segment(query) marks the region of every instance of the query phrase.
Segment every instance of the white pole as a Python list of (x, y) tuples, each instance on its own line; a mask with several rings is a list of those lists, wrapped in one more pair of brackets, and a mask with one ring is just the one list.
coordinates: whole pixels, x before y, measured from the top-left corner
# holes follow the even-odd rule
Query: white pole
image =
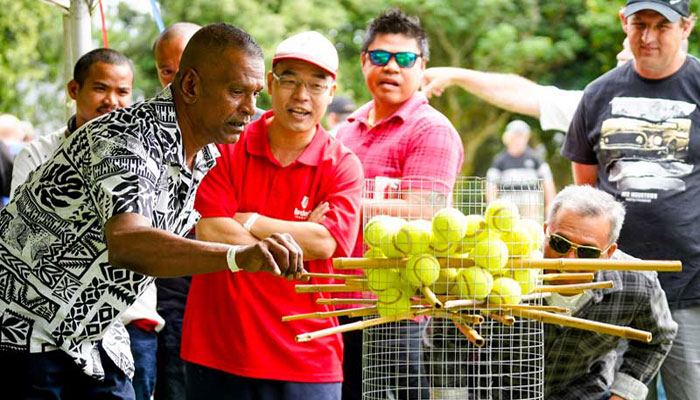
[[(64, 42), (66, 57), (65, 66), (64, 70), (66, 74), (66, 83), (72, 79), (72, 73), (74, 65), (81, 56), (93, 49), (91, 37), (91, 10), (87, 0), (70, 0), (70, 8), (67, 18), (64, 17)], [(67, 113), (70, 117), (74, 112), (74, 102), (66, 95)]]

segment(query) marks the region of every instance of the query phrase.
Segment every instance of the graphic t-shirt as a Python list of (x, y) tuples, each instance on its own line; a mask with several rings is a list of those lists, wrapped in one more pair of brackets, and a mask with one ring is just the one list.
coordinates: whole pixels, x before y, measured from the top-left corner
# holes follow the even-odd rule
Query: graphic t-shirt
[(530, 184), (540, 179), (545, 180), (552, 180), (552, 175), (551, 170), (548, 164), (540, 159), (534, 151), (528, 147), (521, 155), (514, 157), (504, 150), (497, 155), (487, 173), (487, 179), (491, 182), (502, 185), (503, 188), (517, 190), (527, 188), (529, 183)]
[(683, 263), (683, 271), (679, 273), (660, 272), (659, 278), (667, 295), (671, 308), (682, 308), (700, 304), (700, 208), (698, 201), (700, 193), (700, 178), (697, 166), (700, 149), (699, 136), (700, 110), (700, 60), (689, 55), (683, 66), (671, 76), (658, 80), (644, 79), (635, 72), (633, 63), (628, 63), (607, 73), (588, 86), (567, 135), (562, 154), (574, 162), (598, 166), (598, 186), (625, 204), (627, 215), (619, 241), (620, 248), (631, 255), (644, 259), (680, 259)]

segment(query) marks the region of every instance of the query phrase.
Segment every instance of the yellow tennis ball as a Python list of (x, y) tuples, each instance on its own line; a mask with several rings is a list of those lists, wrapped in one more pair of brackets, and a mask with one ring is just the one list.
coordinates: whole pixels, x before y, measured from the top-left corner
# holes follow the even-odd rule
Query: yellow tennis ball
[(432, 243), (428, 250), (428, 254), (432, 253), (436, 257), (449, 257), (457, 255), (459, 246), (458, 244), (448, 243), (440, 244), (436, 243)]
[(487, 238), (478, 242), (470, 254), (470, 258), (474, 260), (476, 266), (487, 269), (491, 274), (497, 274), (504, 270), (508, 260), (508, 248), (502, 240), (494, 237), (487, 237)]
[(465, 217), (465, 233), (460, 240), (460, 248), (457, 252), (465, 253), (473, 249), (477, 242), (487, 234), (487, 224), (485, 219), (479, 215), (469, 215)]
[(512, 274), (513, 279), (520, 285), (522, 295), (523, 294), (528, 294), (532, 292), (537, 286), (539, 281), (540, 275), (540, 269), (535, 269), (526, 268), (522, 269), (513, 269)]
[(438, 278), (433, 285), (432, 289), (435, 294), (439, 294), (446, 295), (454, 292), (455, 285), (457, 284), (457, 279), (459, 271), (455, 268), (444, 268), (440, 270)]
[(367, 274), (367, 281), (369, 289), (376, 294), (389, 288), (400, 288), (402, 283), (400, 273), (395, 269), (371, 269)]
[(494, 280), (491, 274), (485, 269), (477, 267), (469, 267), (471, 268), (460, 269), (457, 279), (460, 297), (467, 299), (479, 300), (483, 300), (488, 296), (492, 289), (494, 284)]
[(428, 286), (433, 284), (438, 279), (440, 272), (440, 264), (436, 258), (427, 254), (413, 255), (407, 260), (405, 272), (405, 279), (414, 287)]
[(383, 236), (388, 233), (387, 230), (391, 224), (392, 217), (384, 215), (378, 215), (371, 218), (365, 225), (363, 232), (363, 239), (364, 243), (371, 247), (377, 247), (379, 246)]
[(407, 255), (416, 255), (428, 252), (431, 241), (432, 231), (430, 222), (423, 220), (416, 220), (405, 223), (396, 234), (395, 239), (395, 245), (398, 250)]
[(435, 214), (432, 220), (432, 230), (433, 242), (436, 244), (444, 244), (455, 243), (459, 241), (464, 237), (467, 227), (466, 220), (463, 214), (455, 208), (448, 207), (440, 210)]
[(386, 257), (383, 253), (379, 247), (373, 247), (369, 249), (363, 254), (364, 259), (365, 258), (386, 258)]
[(531, 230), (528, 226), (521, 224), (522, 221), (516, 221), (516, 222), (512, 229), (502, 233), (502, 238), (508, 249), (510, 257), (527, 257), (533, 249), (533, 240)]
[(385, 225), (384, 230), (385, 234), (380, 241), (379, 247), (384, 255), (389, 258), (403, 258), (406, 254), (399, 250), (396, 246), (395, 238), (397, 232), (407, 223), (403, 219), (391, 217), (389, 221)]
[(496, 305), (503, 304), (515, 305), (520, 302), (522, 295), (522, 291), (520, 285), (513, 279), (505, 277), (495, 279), (493, 287), (489, 296), (489, 302)]
[(410, 312), (411, 308), (410, 289), (404, 287), (402, 288), (389, 288), (377, 294), (377, 309), (381, 317), (385, 317), (403, 314)]
[(532, 250), (536, 250), (540, 248), (543, 244), (544, 238), (545, 237), (543, 225), (532, 219), (521, 219), (519, 222), (520, 225), (526, 227), (530, 232), (532, 239)]
[(489, 227), (489, 228), (500, 231), (507, 231), (512, 229), (515, 223), (519, 218), (519, 212), (517, 206), (508, 200), (503, 199), (499, 199), (491, 202), (487, 207), (485, 213), (485, 218)]

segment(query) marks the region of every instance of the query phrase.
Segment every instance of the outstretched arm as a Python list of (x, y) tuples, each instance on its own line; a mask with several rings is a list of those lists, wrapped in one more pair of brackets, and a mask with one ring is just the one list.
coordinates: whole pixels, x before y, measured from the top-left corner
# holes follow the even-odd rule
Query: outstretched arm
[(422, 90), (427, 97), (435, 95), (439, 97), (447, 86), (457, 85), (478, 97), (498, 107), (517, 113), (539, 118), (540, 114), (539, 97), (542, 86), (518, 75), (512, 74), (493, 73), (477, 71), (463, 68), (449, 67), (426, 68), (423, 75)]

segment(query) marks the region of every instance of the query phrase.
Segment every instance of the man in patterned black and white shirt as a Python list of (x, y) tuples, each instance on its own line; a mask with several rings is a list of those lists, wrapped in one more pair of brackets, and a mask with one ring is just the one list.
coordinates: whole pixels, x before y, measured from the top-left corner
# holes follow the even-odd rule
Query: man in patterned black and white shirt
[(182, 239), (199, 217), (192, 207), (196, 188), (219, 154), (211, 143), (234, 143), (253, 114), (257, 96), (263, 88), (264, 64), (261, 49), (248, 34), (227, 24), (214, 24), (201, 29), (187, 45), (174, 84), (152, 99), (111, 113), (88, 123), (64, 141), (54, 154), (15, 193), (15, 197), (0, 214), (0, 364), (14, 367), (0, 376), (0, 385), (8, 398), (44, 397), (61, 398), (96, 398), (109, 394), (113, 398), (134, 399), (130, 378), (134, 370), (125, 329), (118, 318), (153, 281), (153, 276), (169, 277), (225, 270), (237, 271), (240, 264), (248, 271), (269, 271), (276, 275), (299, 278), (304, 273), (300, 248), (289, 235), (275, 235), (254, 245), (240, 247)]

